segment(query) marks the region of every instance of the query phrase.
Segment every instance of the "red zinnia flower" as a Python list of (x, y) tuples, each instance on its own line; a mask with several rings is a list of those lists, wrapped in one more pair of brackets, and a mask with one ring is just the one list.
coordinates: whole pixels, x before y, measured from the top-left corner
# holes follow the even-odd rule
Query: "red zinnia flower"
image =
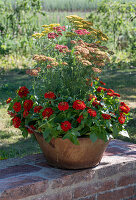
[(121, 116), (118, 118), (118, 120), (120, 124), (124, 124), (125, 122), (125, 117)]
[(70, 105), (66, 102), (61, 102), (58, 104), (58, 108), (61, 112), (62, 111), (68, 110), (69, 106)]
[(13, 106), (14, 111), (19, 112), (21, 110), (21, 106), (20, 102), (15, 102)]
[(51, 99), (55, 99), (56, 97), (54, 93), (50, 91), (44, 94), (45, 99), (46, 98)]
[(41, 112), (39, 111), (44, 107), (40, 106), (35, 106), (34, 108), (34, 112), (37, 113)]
[(32, 100), (28, 100), (28, 99), (24, 101), (24, 110), (29, 111), (33, 106), (33, 101)]
[(18, 117), (14, 117), (12, 120), (13, 125), (15, 128), (19, 128), (21, 124), (21, 119)]
[[(127, 111), (126, 113), (125, 111), (126, 115), (130, 110), (130, 108), (123, 102), (120, 103), (121, 106), (119, 108), (122, 106), (122, 110), (123, 109)], [(121, 111), (125, 112), (123, 110)], [(124, 107), (126, 108), (123, 108)]]
[(82, 119), (84, 119), (83, 115), (81, 115), (77, 118), (77, 122), (80, 123), (81, 123)]
[(114, 93), (107, 92), (107, 95), (112, 96), (114, 96)]
[(103, 119), (111, 119), (111, 116), (108, 114), (102, 114)]
[(100, 86), (97, 88), (97, 92), (101, 92), (102, 91), (100, 90), (107, 91), (107, 89)]
[(107, 84), (101, 81), (99, 81), (102, 85), (106, 85)]
[(9, 97), (6, 101), (7, 104), (11, 102), (12, 99), (10, 98)]
[[(34, 132), (33, 130), (35, 130), (36, 128), (34, 127), (34, 125), (30, 125), (30, 128), (27, 129), (28, 133), (33, 134)], [(33, 129), (33, 130), (30, 130)], [(32, 128), (30, 129), (30, 128)]]
[(73, 107), (74, 109), (79, 110), (84, 110), (86, 107), (85, 103), (83, 102), (85, 101), (77, 100), (75, 102), (74, 100)]
[(22, 97), (26, 97), (29, 92), (29, 90), (24, 86), (20, 88), (18, 92), (18, 94), (22, 99)]
[(129, 111), (125, 106), (120, 106), (119, 109), (123, 112), (127, 114)]
[(107, 92), (110, 93), (114, 93), (114, 90), (110, 89), (107, 89)]
[(87, 112), (88, 112), (90, 116), (95, 117), (96, 117), (97, 113), (96, 111), (92, 109), (88, 109)]
[(45, 119), (45, 117), (49, 118), (53, 113), (54, 112), (52, 108), (48, 107), (50, 108), (45, 108), (43, 112), (42, 111), (42, 115)]
[(29, 112), (26, 110), (24, 110), (23, 115), (24, 118), (28, 116)]
[(72, 128), (71, 125), (72, 124), (68, 121), (65, 121), (61, 123), (61, 129), (66, 132), (70, 129)]
[(120, 94), (116, 93), (114, 93), (114, 96), (120, 97)]

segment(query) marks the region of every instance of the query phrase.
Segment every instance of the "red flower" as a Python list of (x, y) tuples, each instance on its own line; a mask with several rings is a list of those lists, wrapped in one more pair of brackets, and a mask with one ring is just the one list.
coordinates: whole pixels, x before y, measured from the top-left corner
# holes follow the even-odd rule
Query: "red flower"
[(21, 110), (21, 106), (20, 102), (15, 102), (13, 106), (14, 111), (19, 112)]
[(116, 93), (114, 93), (114, 96), (120, 97), (120, 94)]
[(125, 107), (126, 108), (125, 111), (127, 108), (127, 112), (126, 115), (130, 110), (130, 108), (123, 102), (121, 102), (120, 105)]
[(120, 106), (119, 109), (123, 112), (127, 114), (129, 111), (130, 110), (126, 108), (128, 107), (122, 106)]
[(114, 93), (114, 90), (110, 89), (107, 89), (107, 92), (110, 93)]
[[(30, 125), (30, 127), (31, 129), (27, 128), (29, 129), (27, 129), (28, 133), (33, 134), (34, 133), (33, 129), (34, 130), (37, 129), (33, 126), (35, 125)], [(32, 128), (33, 130), (31, 130)]]
[(29, 90), (24, 86), (20, 88), (18, 92), (18, 94), (22, 99), (22, 97), (26, 97), (29, 92)]
[(84, 119), (83, 115), (81, 115), (77, 118), (77, 122), (80, 123), (81, 123), (82, 119)]
[(14, 117), (12, 120), (13, 125), (15, 128), (19, 128), (21, 124), (21, 119), (18, 117)]
[(12, 99), (10, 98), (9, 97), (6, 101), (7, 104), (11, 102)]
[(96, 111), (92, 109), (88, 109), (87, 112), (88, 112), (90, 116), (95, 117), (96, 117), (97, 113)]
[(66, 132), (70, 129), (72, 128), (71, 125), (72, 124), (68, 121), (65, 121), (61, 123), (61, 129)]
[(29, 111), (30, 111), (30, 110), (33, 106), (33, 101), (32, 100), (28, 100), (28, 99), (24, 101), (24, 110)]
[(112, 96), (114, 96), (114, 93), (107, 92), (107, 95)]
[(29, 112), (26, 110), (24, 110), (23, 115), (24, 118), (28, 116)]
[(107, 84), (101, 81), (99, 81), (102, 85), (106, 85)]
[(61, 112), (62, 111), (68, 110), (69, 106), (70, 105), (66, 102), (61, 102), (58, 104), (58, 108)]
[(77, 100), (75, 102), (74, 100), (73, 107), (74, 109), (79, 110), (84, 110), (86, 107), (85, 103), (83, 102), (85, 101)]
[(107, 89), (100, 86), (97, 88), (97, 92), (101, 92), (102, 91), (100, 90), (107, 91)]
[(52, 108), (49, 107), (49, 108), (44, 109), (43, 113), (42, 111), (42, 115), (45, 119), (45, 117), (49, 118), (53, 113), (54, 112)]
[(56, 97), (54, 93), (50, 91), (44, 94), (45, 99), (46, 98), (51, 99), (55, 99)]
[(40, 106), (35, 106), (34, 108), (34, 112), (37, 113), (41, 112), (39, 111), (44, 107)]
[(111, 116), (108, 114), (102, 114), (103, 119), (111, 119)]
[(118, 120), (120, 124), (124, 124), (125, 122), (125, 117), (121, 116), (118, 118)]

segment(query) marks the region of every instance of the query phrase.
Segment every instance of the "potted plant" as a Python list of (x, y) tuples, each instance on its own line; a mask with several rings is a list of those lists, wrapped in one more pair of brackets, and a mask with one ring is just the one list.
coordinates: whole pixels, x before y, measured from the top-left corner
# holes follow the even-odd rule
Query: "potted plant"
[(44, 30), (40, 33), (35, 33), (33, 37), (44, 42), (42, 46), (39, 42), (42, 54), (33, 56), (36, 63), (35, 68), (27, 70), (27, 74), (34, 76), (33, 86), (30, 90), (24, 86), (23, 86), (18, 89), (16, 98), (6, 100), (9, 105), (8, 112), (12, 118), (12, 123), (15, 128), (19, 128), (22, 132), (23, 136), (26, 137), (30, 134), (34, 135), (44, 153), (47, 160), (51, 165), (63, 168), (74, 169), (84, 168), (96, 166), (100, 162), (103, 153), (110, 139), (116, 137), (128, 121), (130, 108), (123, 102), (119, 102), (120, 95), (111, 89), (108, 89), (103, 82), (99, 80), (98, 75), (105, 63), (110, 61), (109, 56), (110, 52), (106, 46), (102, 46), (103, 42), (107, 41), (108, 37), (100, 31), (92, 28), (92, 23), (80, 17), (74, 15), (66, 17), (70, 23), (68, 27), (61, 26), (57, 24), (43, 25)]

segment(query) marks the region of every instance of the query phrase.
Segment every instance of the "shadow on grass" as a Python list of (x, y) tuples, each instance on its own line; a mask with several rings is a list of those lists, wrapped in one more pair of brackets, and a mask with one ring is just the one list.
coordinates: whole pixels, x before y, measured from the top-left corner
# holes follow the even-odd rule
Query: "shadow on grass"
[(132, 101), (136, 102), (136, 69), (129, 69), (125, 71), (126, 70), (121, 70), (115, 69), (117, 70), (104, 70), (101, 76), (103, 81), (107, 84), (107, 88), (110, 88), (114, 90), (120, 94), (123, 99)]
[(27, 139), (22, 138), (20, 139), (15, 143), (9, 144), (8, 144), (1, 146), (0, 147), (0, 160), (5, 159), (11, 158), (24, 157), (25, 155), (37, 153), (41, 153), (40, 147), (39, 147), (38, 143), (31, 138), (27, 138)]
[(29, 88), (30, 90), (30, 84), (32, 80), (32, 76), (31, 78), (30, 76), (26, 74), (26, 69), (13, 69), (15, 70), (4, 71), (1, 73), (0, 74), (0, 103), (5, 104), (6, 104), (6, 101), (9, 97), (14, 98), (16, 95), (16, 90), (21, 86), (25, 86)]

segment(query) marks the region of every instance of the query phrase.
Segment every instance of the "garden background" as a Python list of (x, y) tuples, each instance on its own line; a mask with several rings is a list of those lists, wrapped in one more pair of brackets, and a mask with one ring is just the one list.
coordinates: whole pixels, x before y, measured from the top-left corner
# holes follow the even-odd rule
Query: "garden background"
[(109, 38), (107, 45), (114, 53), (111, 58), (111, 62), (104, 67), (101, 75), (101, 80), (107, 83), (108, 87), (113, 89), (121, 95), (121, 101), (125, 102), (130, 106), (132, 118), (127, 126), (127, 130), (130, 138), (121, 137), (121, 139), (128, 140), (136, 143), (136, 4), (135, 0), (57, 0), (0, 0), (0, 159), (5, 159), (15, 157), (21, 157), (25, 155), (40, 152), (38, 145), (29, 136), (27, 140), (23, 138), (21, 132), (17, 129), (12, 127), (10, 123), (10, 118), (7, 113), (7, 108), (6, 99), (9, 97), (13, 98), (15, 96), (15, 92), (19, 87), (24, 85), (29, 87), (32, 77), (26, 74), (26, 70), (32, 68), (36, 64), (33, 60), (33, 55), (40, 52), (40, 48), (43, 44), (32, 37), (33, 33), (41, 31), (41, 26), (45, 24), (56, 23), (67, 26), (67, 21), (65, 16), (75, 14), (81, 17), (86, 17), (93, 23), (95, 28), (101, 29)]

